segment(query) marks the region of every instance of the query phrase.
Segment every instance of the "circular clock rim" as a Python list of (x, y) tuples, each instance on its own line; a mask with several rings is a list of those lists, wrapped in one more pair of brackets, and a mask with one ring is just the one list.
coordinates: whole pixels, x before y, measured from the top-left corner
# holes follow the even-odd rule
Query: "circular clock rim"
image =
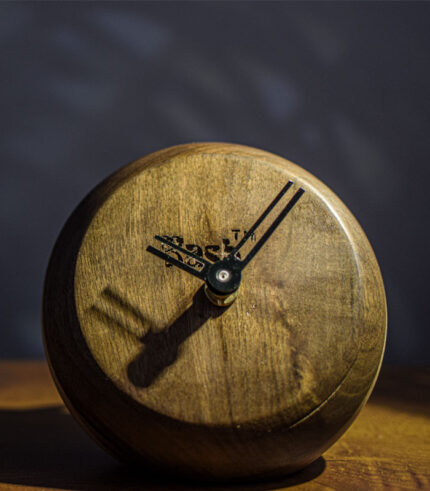
[[(62, 339), (57, 330), (64, 329), (67, 324), (76, 326), (77, 316), (71, 293), (73, 289), (73, 276), (80, 243), (97, 210), (116, 188), (146, 168), (159, 165), (183, 151), (217, 153), (220, 144), (232, 154), (244, 155), (255, 154), (272, 162), (276, 159), (280, 163), (286, 160), (264, 151), (240, 145), (211, 143), (189, 144), (172, 147), (153, 153), (128, 165), (111, 175), (90, 192), (73, 213), (61, 232), (51, 257), (44, 286), (43, 315), (44, 341), (51, 372), (58, 387), (68, 406), (80, 421), (104, 447), (116, 454), (118, 446), (122, 448), (121, 452), (133, 456), (135, 451), (118, 436), (112, 441), (101, 436), (106, 433), (103, 423), (97, 420), (95, 415), (84, 408), (91, 398), (91, 391), (95, 389), (94, 384), (84, 378), (88, 370), (97, 375), (97, 393), (105, 391), (116, 392), (118, 407), (132, 406), (136, 414), (143, 414), (163, 426), (189, 428), (200, 427), (195, 424), (177, 420), (141, 406), (129, 395), (120, 391), (111, 381), (107, 380), (103, 372), (92, 357), (79, 328)], [(366, 377), (367, 382), (362, 390), (362, 399), (343, 426), (348, 426), (350, 421), (360, 409), (371, 392), (381, 365), (386, 336), (386, 311), (385, 294), (381, 276), (371, 247), (356, 220), (334, 193), (313, 176), (297, 166), (295, 166), (313, 185), (317, 184), (319, 192), (329, 194), (330, 200), (334, 200), (344, 218), (353, 223), (354, 233), (359, 234), (365, 242), (364, 246), (376, 272), (379, 295), (384, 300), (379, 306), (383, 311), (379, 321), (383, 326), (383, 337), (378, 346), (379, 354), (374, 358), (372, 367)], [(310, 418), (324, 406), (330, 403), (331, 397), (322, 403), (293, 426), (298, 426)], [(63, 284), (61, 304), (53, 309), (52, 304), (58, 297), (58, 282)], [(76, 385), (76, 376), (82, 380), (84, 389), (80, 395)], [(349, 373), (336, 389), (336, 393), (348, 383)], [(251, 424), (248, 429), (253, 432), (257, 429)], [(80, 355), (76, 357), (77, 347), (82, 350)], [(103, 411), (109, 413), (109, 409), (104, 406)], [(247, 428), (243, 428), (241, 432), (246, 432)], [(71, 374), (74, 368), (77, 373)]]

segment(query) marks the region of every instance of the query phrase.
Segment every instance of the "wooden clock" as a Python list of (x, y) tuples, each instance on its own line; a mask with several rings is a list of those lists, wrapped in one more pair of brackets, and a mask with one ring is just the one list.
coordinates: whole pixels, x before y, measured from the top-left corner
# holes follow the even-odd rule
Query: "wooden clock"
[(45, 281), (43, 308), (44, 340), (52, 374), (71, 413), (103, 447), (119, 458), (143, 466), (150, 465), (201, 478), (220, 479), (273, 477), (300, 469), (315, 460), (347, 429), (366, 401), (375, 382), (382, 359), (386, 334), (386, 303), (381, 275), (373, 251), (357, 221), (335, 194), (308, 172), (284, 159), (261, 150), (233, 144), (203, 143), (183, 145), (161, 150), (125, 166), (97, 186), (79, 205), (64, 227), (52, 253)]

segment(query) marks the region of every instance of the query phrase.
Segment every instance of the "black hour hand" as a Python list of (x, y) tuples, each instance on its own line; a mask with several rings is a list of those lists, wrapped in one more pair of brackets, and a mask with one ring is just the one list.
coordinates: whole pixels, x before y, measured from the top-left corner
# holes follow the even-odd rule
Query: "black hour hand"
[(208, 267), (212, 264), (201, 257), (175, 244), (164, 237), (156, 235), (153, 238), (170, 247), (170, 250), (174, 249), (195, 260), (201, 269), (197, 269), (182, 261), (152, 246), (148, 246), (146, 250), (170, 263), (197, 277), (202, 280), (206, 280)]

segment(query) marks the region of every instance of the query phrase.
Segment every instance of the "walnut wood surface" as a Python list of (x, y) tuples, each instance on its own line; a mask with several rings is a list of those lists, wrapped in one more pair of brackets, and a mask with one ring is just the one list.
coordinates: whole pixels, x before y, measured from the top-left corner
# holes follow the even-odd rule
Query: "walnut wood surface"
[(259, 491), (297, 488), (307, 490), (430, 489), (430, 369), (383, 366), (374, 391), (353, 426), (316, 462), (299, 473), (273, 481), (235, 485), (206, 485), (186, 482), (150, 471), (139, 474), (119, 465), (91, 441), (67, 413), (53, 384), (45, 362), (0, 362), (0, 490), (38, 490), (42, 489), (81, 490), (143, 489), (156, 491), (167, 490)]
[[(253, 148), (223, 144), (196, 144), (170, 148), (136, 161), (109, 178), (88, 196), (66, 224), (53, 253), (47, 275), (44, 302), (45, 341), (54, 376), (72, 412), (104, 446), (123, 458), (138, 458), (187, 473), (215, 477), (267, 476), (295, 470), (317, 458), (348, 426), (366, 400), (379, 369), (385, 341), (386, 318), (385, 297), (379, 269), (367, 239), (352, 215), (334, 194), (307, 172), (282, 158)], [(226, 310), (211, 305), (202, 292), (201, 281), (153, 256), (145, 250), (156, 234), (183, 237), (190, 248), (212, 246), (207, 252), (221, 254), (227, 238), (233, 246), (232, 228), (244, 233), (289, 179), (295, 183), (287, 198), (301, 185), (306, 193), (243, 274), (239, 298)], [(257, 240), (265, 230), (257, 230)]]

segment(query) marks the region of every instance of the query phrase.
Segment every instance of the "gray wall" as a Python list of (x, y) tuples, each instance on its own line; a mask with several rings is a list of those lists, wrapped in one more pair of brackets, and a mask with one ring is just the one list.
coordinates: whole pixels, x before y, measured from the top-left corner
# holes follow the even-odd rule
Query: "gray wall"
[(40, 329), (40, 307), (42, 283), (49, 254), (59, 230), (73, 208), (98, 181), (123, 164), (162, 147), (192, 141), (220, 140), (247, 144), (273, 151), (305, 167), (329, 185), (347, 204), (364, 227), (378, 257), (386, 284), (389, 307), (389, 333), (386, 361), (428, 364), (429, 326), (428, 272), (429, 260), (429, 180), (430, 120), (429, 103), (430, 3), (242, 3), (0, 3), (1, 167), (0, 196), (2, 292), (0, 298), (2, 315), (0, 357), (43, 357)]

